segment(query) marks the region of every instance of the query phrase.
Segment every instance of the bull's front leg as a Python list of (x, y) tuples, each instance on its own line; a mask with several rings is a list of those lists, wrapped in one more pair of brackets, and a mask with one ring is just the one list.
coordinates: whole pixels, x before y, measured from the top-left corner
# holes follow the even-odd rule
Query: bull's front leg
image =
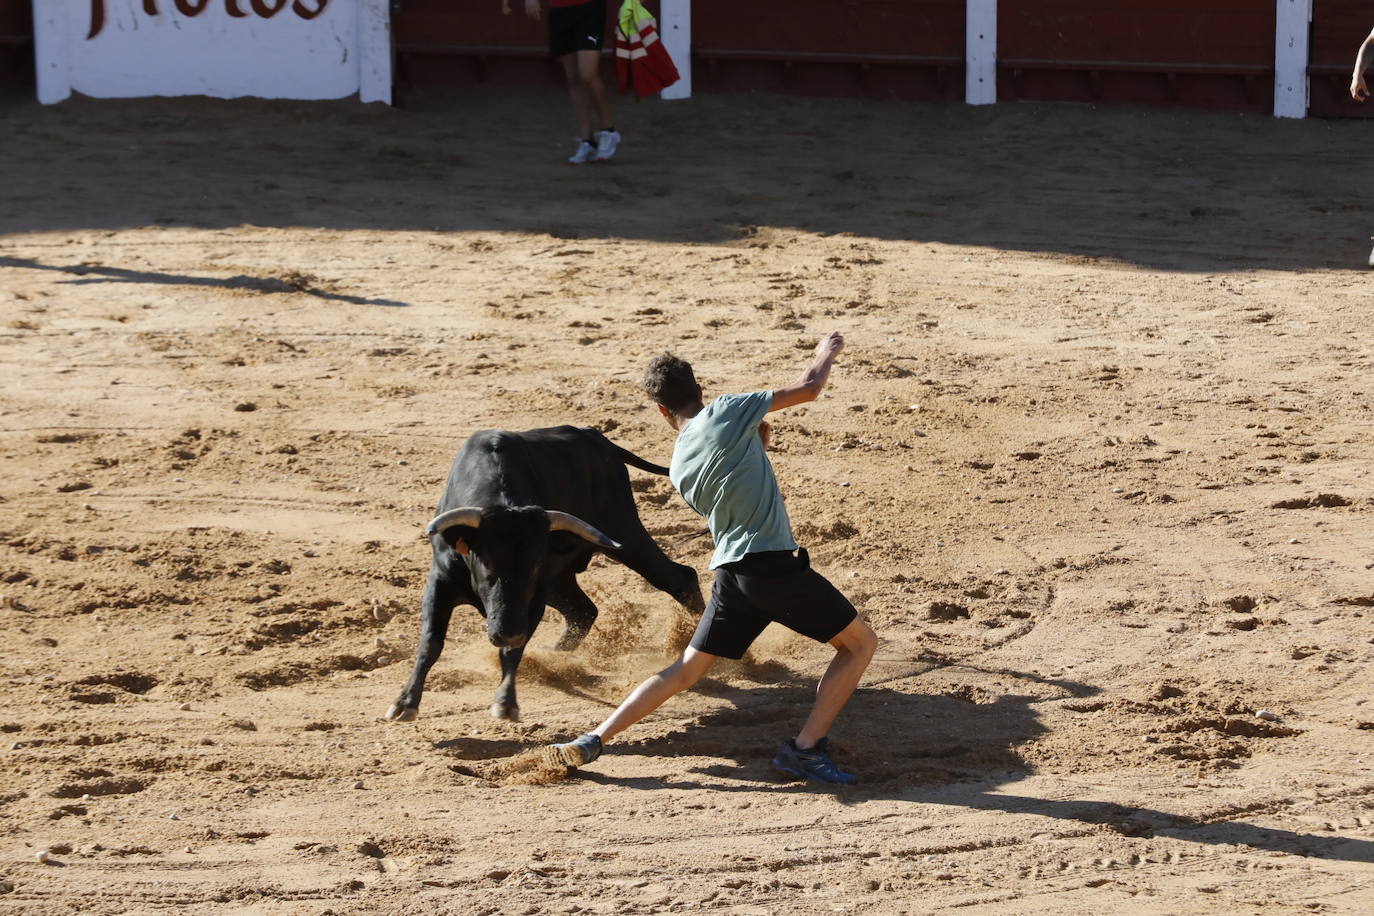
[(524, 646), (518, 647), (504, 647), (499, 650), (502, 678), (498, 686), (494, 701), (490, 708), (490, 713), (493, 717), (514, 722), (519, 720), (519, 711), (515, 684), (517, 671), (524, 652)]
[(422, 601), (422, 626), (413, 670), (399, 696), (386, 713), (386, 718), (399, 723), (416, 720), (427, 674), (442, 652), (453, 609), (457, 602), (457, 591), (437, 569), (432, 567)]

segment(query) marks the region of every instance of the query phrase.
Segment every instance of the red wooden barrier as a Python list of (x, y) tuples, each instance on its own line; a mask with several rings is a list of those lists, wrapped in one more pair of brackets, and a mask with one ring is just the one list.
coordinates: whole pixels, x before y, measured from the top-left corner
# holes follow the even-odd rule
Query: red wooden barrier
[[(407, 92), (426, 87), (451, 87), (492, 82), (503, 84), (548, 84), (561, 82), (560, 69), (547, 55), (547, 8), (539, 21), (529, 19), (524, 12), (524, 0), (508, 0), (511, 13), (503, 16), (499, 0), (402, 0), (393, 4), (392, 28), (397, 62), (396, 85), (402, 100)], [(616, 0), (607, 0), (607, 49), (612, 48), (613, 23), (619, 4)], [(657, 0), (648, 0), (644, 5), (657, 16)], [(605, 76), (613, 79), (612, 63), (607, 56)]]
[(1272, 0), (1047, 0), (999, 0), (999, 99), (1056, 100), (1175, 104), (1270, 113), (1273, 105), (1275, 10)]
[[(955, 100), (963, 98), (964, 0), (693, 0), (694, 89), (698, 91), (768, 90), (819, 95), (846, 95)], [(398, 85), (403, 95), (408, 87), (476, 82), (544, 82), (557, 79), (557, 69), (546, 60), (545, 24), (529, 21), (523, 13), (523, 0), (511, 0), (512, 15), (501, 16), (499, 0), (456, 3), (451, 0), (401, 0), (393, 25), (398, 55)], [(617, 0), (609, 0), (608, 18), (614, 16)], [(645, 2), (652, 13), (658, 15), (657, 2)]]
[(32, 86), (34, 81), (33, 33), (30, 0), (0, 0), (0, 89)]
[[(1355, 103), (1349, 95), (1349, 86), (1358, 47), (1374, 28), (1374, 5), (1363, 0), (1315, 0), (1311, 35), (1310, 84), (1310, 114), (1323, 117), (1338, 116), (1374, 117), (1374, 101)], [(1374, 66), (1366, 74), (1366, 81), (1374, 80)]]
[(694, 88), (702, 91), (759, 89), (806, 94), (960, 100), (963, 95), (966, 0), (694, 0), (692, 10)]

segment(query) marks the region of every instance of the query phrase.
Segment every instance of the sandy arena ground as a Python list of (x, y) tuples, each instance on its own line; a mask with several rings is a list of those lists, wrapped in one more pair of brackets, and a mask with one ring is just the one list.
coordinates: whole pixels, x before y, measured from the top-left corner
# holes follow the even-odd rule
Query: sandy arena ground
[[(934, 106), (740, 96), (619, 107), (624, 152), (610, 166), (572, 169), (564, 98), (520, 93), (409, 108), (189, 100), (0, 106), (0, 373), (0, 595), (8, 648), (0, 664), (0, 913), (46, 914), (981, 913), (1368, 913), (1374, 910), (1374, 332), (1367, 258), (1374, 208), (1367, 172), (1372, 125), (1117, 109)], [(631, 731), (595, 765), (558, 782), (503, 771), (502, 760), (589, 727), (669, 656), (687, 613), (618, 565), (599, 559), (582, 578), (603, 616), (581, 650), (553, 652), (561, 622), (552, 611), (521, 671), (522, 723), (488, 718), (496, 671), (475, 610), (461, 607), (415, 724), (381, 721), (408, 672), (429, 548), (419, 538), (459, 443), (476, 428), (591, 424), (650, 460), (667, 461), (673, 436), (636, 390), (642, 365), (666, 348), (694, 360), (710, 393), (785, 385), (831, 328), (850, 341), (823, 399), (775, 416), (775, 463), (801, 541), (881, 633), (879, 657), (833, 734), (837, 757), (865, 777), (862, 787), (834, 792), (781, 781), (766, 761), (801, 719), (827, 651), (780, 631)], [(706, 573), (710, 538), (664, 480), (631, 471), (643, 520), (670, 555)]]

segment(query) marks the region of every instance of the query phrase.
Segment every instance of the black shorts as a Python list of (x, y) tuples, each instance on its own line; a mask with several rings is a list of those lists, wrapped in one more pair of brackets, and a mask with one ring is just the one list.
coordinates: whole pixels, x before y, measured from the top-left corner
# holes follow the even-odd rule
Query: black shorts
[(823, 576), (811, 569), (806, 549), (799, 549), (796, 555), (786, 550), (750, 554), (743, 559), (717, 567), (711, 598), (689, 645), (699, 651), (726, 658), (739, 659), (770, 622), (776, 622), (819, 642), (829, 642), (856, 618), (857, 612), (849, 601)]
[(548, 12), (549, 48), (551, 56), (558, 57), (578, 51), (601, 51), (606, 25), (606, 0), (590, 0), (584, 3), (567, 7), (551, 7)]

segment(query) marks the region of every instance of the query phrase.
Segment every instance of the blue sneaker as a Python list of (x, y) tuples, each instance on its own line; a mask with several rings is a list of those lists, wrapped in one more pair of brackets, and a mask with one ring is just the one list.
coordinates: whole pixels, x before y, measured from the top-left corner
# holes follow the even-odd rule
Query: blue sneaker
[(602, 754), (602, 741), (598, 735), (591, 733), (582, 735), (570, 742), (553, 744), (550, 749), (557, 760), (567, 767), (575, 768), (592, 762)]
[(854, 775), (841, 771), (833, 762), (828, 753), (828, 738), (822, 738), (815, 747), (807, 750), (798, 750), (794, 739), (789, 738), (780, 748), (772, 761), (772, 767), (784, 773), (807, 780), (831, 784), (854, 785), (859, 781)]

